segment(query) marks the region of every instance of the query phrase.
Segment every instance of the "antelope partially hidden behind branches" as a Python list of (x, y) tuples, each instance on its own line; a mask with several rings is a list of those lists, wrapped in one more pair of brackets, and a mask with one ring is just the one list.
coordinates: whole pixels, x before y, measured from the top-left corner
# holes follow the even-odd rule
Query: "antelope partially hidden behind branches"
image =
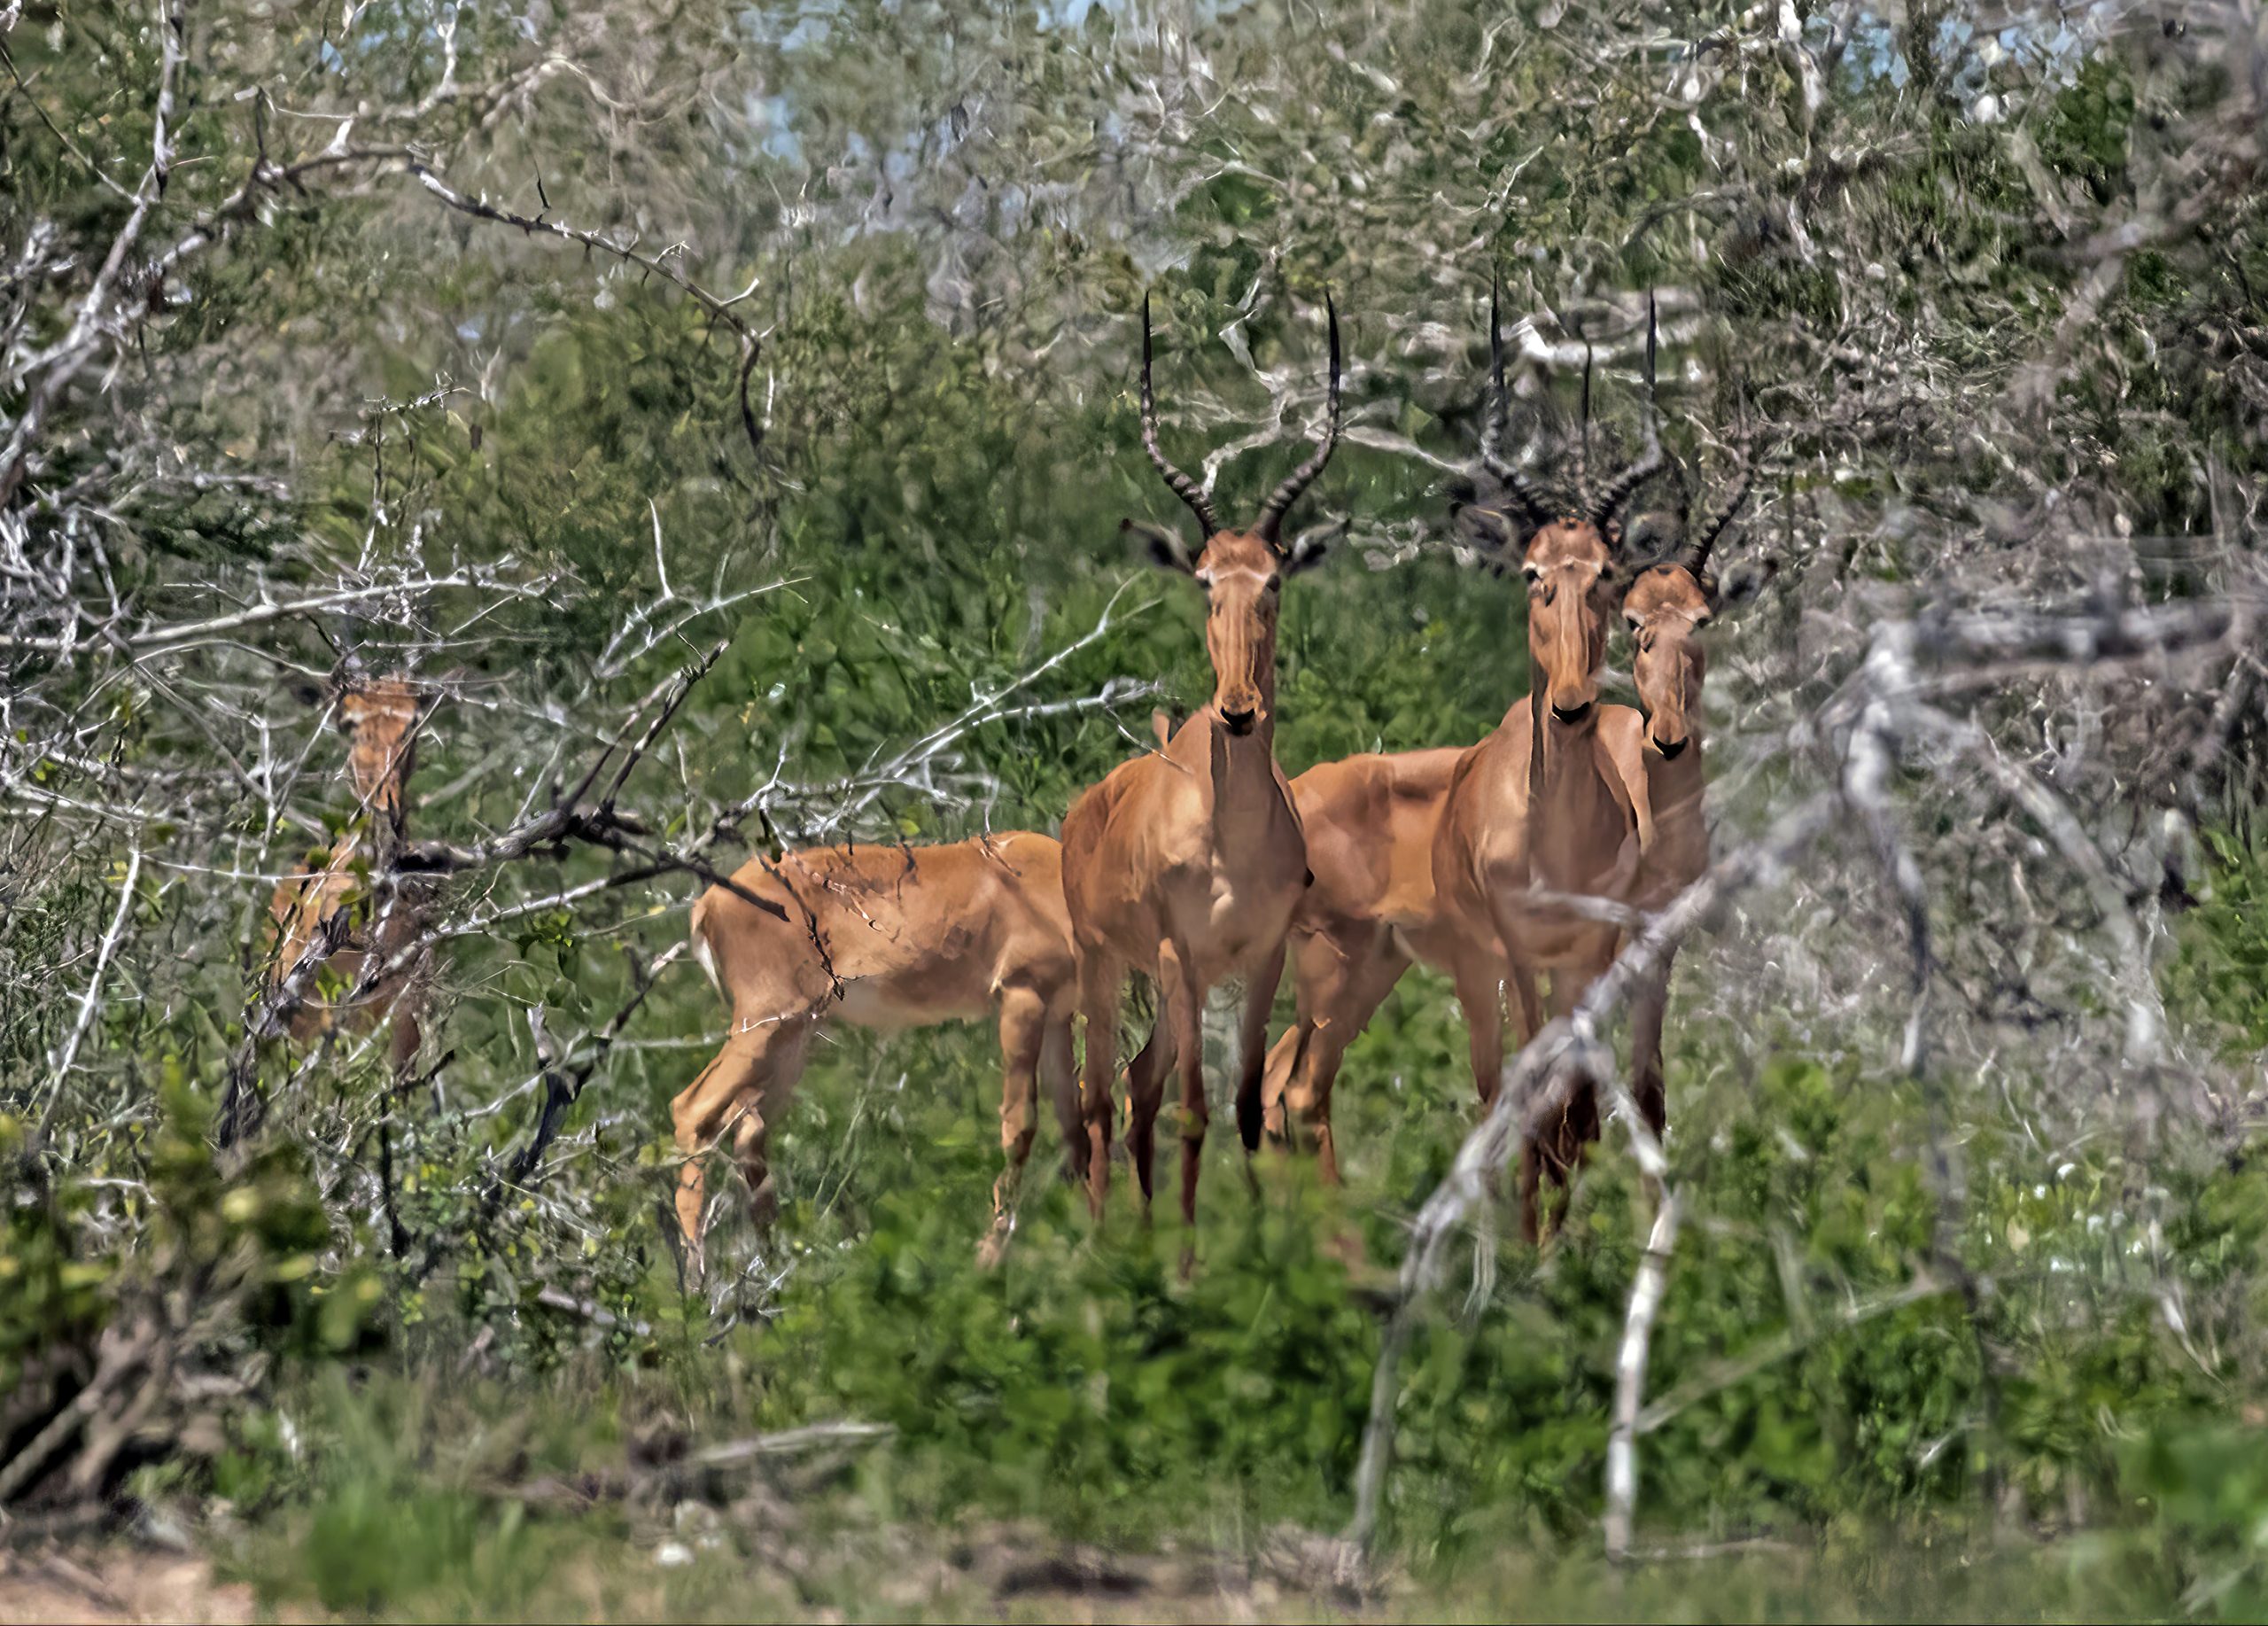
[[(345, 1027), (368, 1027), (392, 1014), (391, 1057), (398, 1070), (413, 1061), (422, 1038), (416, 992), (423, 969), (410, 950), (421, 929), (417, 908), (396, 886), (372, 917), (366, 896), (369, 875), (392, 874), (406, 837), (406, 785), (413, 768), (420, 710), (419, 694), (404, 673), (371, 679), (349, 666), (334, 684), (335, 720), (348, 740), (348, 774), (356, 799), (356, 811), (318, 867), (285, 878), (268, 904), (276, 945), (268, 973), (271, 993), (281, 992), (290, 1034), (302, 1041)], [(319, 970), (345, 984), (346, 995), (336, 1002), (314, 994)]]
[(1204, 541), (1193, 556), (1172, 532), (1150, 532), (1155, 563), (1190, 576), (1207, 592), (1206, 644), (1216, 682), (1212, 702), (1175, 731), (1161, 751), (1124, 763), (1074, 802), (1062, 824), (1065, 890), (1076, 953), (1086, 1045), (1081, 1087), (1091, 1208), (1099, 1221), (1107, 1198), (1120, 994), (1126, 974), (1138, 969), (1157, 987), (1161, 1021), (1129, 1070), (1129, 1149), (1147, 1213), (1152, 1195), (1155, 1125), (1166, 1073), (1177, 1066), (1182, 1085), (1182, 1219), (1192, 1226), (1208, 1111), (1202, 1070), (1201, 1015), (1208, 990), (1239, 975), (1246, 980), (1237, 1120), (1247, 1150), (1257, 1146), (1265, 1030), (1293, 913), (1310, 881), (1300, 820), (1275, 758), (1275, 643), (1283, 581), (1319, 561), (1320, 546), (1287, 548), (1279, 538), (1285, 515), (1327, 463), (1340, 434), (1340, 354), (1336, 309), (1326, 298), (1330, 363), (1324, 443), (1277, 488), (1249, 530), (1224, 528), (1202, 487), (1167, 460), (1158, 444), (1148, 302), (1145, 301), (1140, 402), (1145, 449), (1167, 484), (1199, 519)]
[[(1647, 443), (1641, 455), (1572, 510), (1556, 511), (1499, 450), (1506, 414), (1500, 323), (1493, 288), (1490, 323), (1492, 402), (1481, 454), (1527, 533), (1519, 557), (1527, 588), (1532, 689), (1494, 734), (1463, 755), (1454, 769), (1433, 841), (1433, 873), (1441, 922), (1454, 944), (1452, 973), (1466, 1017), (1475, 1085), (1484, 1103), (1494, 1101), (1504, 1061), (1499, 976), (1510, 992), (1523, 1046), (1543, 1022), (1536, 975), (1549, 973), (1553, 1014), (1566, 1014), (1613, 958), (1621, 931), (1612, 912), (1585, 908), (1585, 899), (1627, 906), (1635, 897), (1643, 851), (1655, 839), (1649, 809), (1616, 764), (1635, 755), (1640, 713), (1597, 703), (1608, 624), (1622, 596), (1621, 510), (1643, 483), (1665, 469), (1653, 408), (1656, 330), (1651, 299), (1646, 347)], [(1556, 1125), (1522, 1142), (1520, 1190), (1523, 1234), (1537, 1239), (1539, 1179), (1568, 1181), (1584, 1145), (1599, 1132), (1595, 1086), (1586, 1078), (1571, 1089)]]
[[(1492, 837), (1488, 864), (1523, 888), (1620, 892), (1635, 875), (1643, 819), (1611, 760), (1613, 746), (1635, 751), (1643, 720), (1627, 708), (1596, 705), (1596, 678), (1616, 589), (1619, 514), (1641, 485), (1665, 466), (1650, 421), (1646, 453), (1605, 485), (1581, 516), (1554, 518), (1537, 491), (1499, 452), (1506, 414), (1500, 317), (1492, 289), (1490, 330), (1492, 388), (1481, 458), (1531, 532), (1523, 564), (1530, 583), (1528, 626), (1533, 689), (1481, 746), (1362, 755), (1312, 768), (1292, 783), (1317, 879), (1293, 928), (1298, 1018), (1269, 1054), (1263, 1093), (1271, 1138), (1311, 1137), (1325, 1183), (1339, 1179), (1330, 1103), (1345, 1053), (1415, 958), (1450, 974), (1471, 1023), (1475, 1082), (1484, 1106), (1495, 1095), (1501, 1057), (1500, 987), (1509, 980), (1521, 1001), (1523, 1040), (1539, 1023), (1534, 974), (1540, 965), (1559, 963), (1568, 946), (1530, 927), (1506, 937), (1462, 886), (1437, 887), (1434, 850), (1454, 790), (1462, 787), (1463, 841)], [(1467, 509), (1502, 552), (1516, 540), (1505, 514)], [(1612, 937), (1612, 927), (1582, 930), (1576, 945), (1588, 964)], [(1511, 775), (1500, 797), (1473, 776), (1490, 766)], [(1650, 305), (1647, 371), (1651, 403), (1655, 337)], [(1554, 719), (1539, 729), (1535, 714), (1549, 696)], [(1508, 961), (1507, 952), (1545, 957)]]
[(704, 1155), (729, 1132), (758, 1225), (768, 1225), (778, 1206), (768, 1163), (768, 1139), (786, 1111), (812, 1037), (826, 1018), (886, 1031), (997, 1014), (1004, 1070), (1000, 1124), (1005, 1167), (995, 1186), (993, 1224), (979, 1251), (985, 1264), (998, 1262), (1014, 1226), (1015, 1193), (1034, 1140), (1038, 1082), (1046, 1079), (1068, 1143), (1076, 1141), (1070, 1023), (1075, 967), (1063, 899), (1061, 848), (1046, 836), (1012, 831), (934, 847), (840, 846), (752, 860), (696, 901), (691, 920), (695, 954), (730, 1004), (733, 1025), (723, 1048), (671, 1107), (681, 1163), (674, 1206), (691, 1263), (700, 1270), (705, 1197)]
[[(1658, 911), (1698, 879), (1709, 867), (1709, 842), (1705, 813), (1701, 700), (1706, 658), (1697, 634), (1714, 619), (1719, 606), (1718, 581), (1708, 567), (1711, 553), (1749, 494), (1753, 462), (1744, 450), (1737, 482), (1723, 506), (1675, 554), (1636, 569), (1620, 606), (1634, 642), (1633, 678), (1646, 720), (1637, 739), (1618, 731), (1612, 742), (1619, 768), (1651, 816), (1651, 837), (1643, 847), (1632, 902), (1646, 912)], [(1674, 955), (1666, 954), (1631, 998), (1633, 1097), (1658, 1140), (1667, 1124), (1661, 1041)]]

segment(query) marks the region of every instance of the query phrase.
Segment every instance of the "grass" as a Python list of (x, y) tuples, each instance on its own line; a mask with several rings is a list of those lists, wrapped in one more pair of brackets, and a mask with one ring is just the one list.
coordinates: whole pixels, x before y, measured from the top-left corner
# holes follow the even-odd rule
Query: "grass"
[[(2184, 1267), (2185, 1334), (2168, 1331), (2114, 1148), (2049, 1156), (2003, 1123), (1971, 1125), (1964, 1258), (1995, 1284), (1976, 1315), (1942, 1292), (1850, 1325), (1842, 1309), (1906, 1286), (1930, 1264), (1936, 1210), (1916, 1156), (1927, 1101), (1914, 1082), (1690, 1022), (1671, 1080), (1684, 1124), (1672, 1151), (1701, 1206), (1682, 1239), (1653, 1347), (1656, 1397), (1767, 1346), (1772, 1358), (1695, 1396), (1643, 1441), (1640, 1545), (1662, 1555), (1617, 1575), (1596, 1557), (1605, 1419), (1643, 1200), (1612, 1140), (1591, 1163), (1550, 1253), (1474, 1241), (1451, 1270), (1475, 1295), (1447, 1295), (1420, 1323), (1405, 1364), (1379, 1590), (1353, 1594), (1332, 1582), (1380, 1334), (1372, 1268), (1351, 1273), (1334, 1241), (1356, 1226), (1383, 1264), (1470, 1120), (1454, 1015), (1439, 987), (1415, 976), (1354, 1050), (1341, 1086), (1350, 1186), (1320, 1190), (1309, 1165), (1263, 1158), (1248, 1199), (1227, 1132), (1208, 1160), (1195, 1277), (1181, 1279), (1178, 1223), (1137, 1224), (1127, 1179), (1099, 1235), (1042, 1151), (1007, 1269), (975, 1264), (993, 1169), (990, 1049), (980, 1035), (850, 1036), (814, 1067), (781, 1146), (794, 1203), (730, 1317), (685, 1294), (660, 1248), (600, 1252), (586, 1289), (624, 1315), (610, 1327), (543, 1307), (512, 1264), (514, 1236), (417, 1285), (389, 1279), (369, 1338), (298, 1365), (269, 1408), (237, 1418), (209, 1478), (152, 1470), (138, 1490), (212, 1532), (223, 1569), (276, 1611), (382, 1618), (1211, 1618), (1229, 1609), (1270, 1618), (2070, 1618), (2268, 1608), (2260, 1550), (2262, 1396), (2242, 1359), (2202, 1371), (2194, 1350), (2251, 1348), (2249, 1265), (2268, 1237), (2268, 1173), (2242, 1167), (2194, 1172), (2155, 1200)], [(888, 1425), (891, 1437), (725, 1471), (695, 1461), (703, 1446), (839, 1417)], [(653, 1168), (625, 1168), (619, 1203), (650, 1239)], [(711, 1256), (746, 1258), (754, 1241), (728, 1219)]]
[(921, 1500), (886, 1449), (785, 1462), (759, 1474), (702, 1475), (651, 1459), (676, 1446), (621, 1414), (641, 1403), (633, 1382), (590, 1373), (557, 1377), (536, 1393), (409, 1380), (325, 1385), (299, 1397), (308, 1494), (222, 1540), (221, 1577), (250, 1583), (262, 1607), (289, 1616), (310, 1611), (377, 1620), (1076, 1619), (1482, 1620), (2090, 1619), (2158, 1617), (2179, 1606), (2179, 1585), (2148, 1544), (2096, 1536), (2039, 1541), (1943, 1516), (1872, 1522), (1846, 1520), (1780, 1539), (1666, 1542), (1624, 1573), (1608, 1569), (1591, 1539), (1561, 1540), (1542, 1530), (1428, 1561), (1393, 1563), (1361, 1591), (1334, 1583), (1331, 1545), (1298, 1530), (1184, 1508), (1177, 1534), (1122, 1549), (1076, 1543), (1035, 1520), (1008, 1520)]

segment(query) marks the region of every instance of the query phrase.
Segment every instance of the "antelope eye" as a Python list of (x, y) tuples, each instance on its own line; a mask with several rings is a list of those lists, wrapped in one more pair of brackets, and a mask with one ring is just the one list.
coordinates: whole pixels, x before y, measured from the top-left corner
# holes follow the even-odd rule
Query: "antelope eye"
[(1541, 567), (1533, 564), (1526, 564), (1522, 567), (1525, 579), (1529, 584), (1534, 584), (1541, 580), (1542, 573)]
[(1643, 624), (1642, 618), (1635, 615), (1626, 616), (1626, 622), (1628, 628), (1634, 634), (1642, 630)]

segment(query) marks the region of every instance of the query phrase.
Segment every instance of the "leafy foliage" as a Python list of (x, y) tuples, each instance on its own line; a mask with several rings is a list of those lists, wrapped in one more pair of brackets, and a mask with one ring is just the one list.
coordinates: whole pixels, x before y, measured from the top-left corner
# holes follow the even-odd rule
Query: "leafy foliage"
[[(0, 1470), (139, 1339), (242, 1392), (102, 1446), (98, 1488), (255, 1522), (238, 1555), (276, 1600), (371, 1614), (733, 1607), (716, 1567), (633, 1597), (562, 1581), (585, 1549), (643, 1566), (670, 1509), (563, 1509), (542, 1481), (625, 1472), (649, 1430), (698, 1441), (855, 1417), (896, 1433), (809, 1499), (854, 1528), (1006, 1519), (1134, 1549), (1339, 1528), (1348, 1515), (1388, 1272), (1472, 1118), (1461, 1013), (1432, 973), (1412, 973), (1351, 1051), (1338, 1104), (1348, 1186), (1264, 1162), (1253, 1203), (1216, 1133), (1193, 1281), (1122, 1200), (1098, 1239), (1072, 1194), (1034, 1169), (1008, 1269), (974, 1263), (998, 1159), (996, 1052), (982, 1028), (827, 1037), (775, 1138), (783, 1224), (760, 1240), (722, 1204), (710, 1291), (688, 1292), (655, 1210), (672, 1176), (667, 1106), (720, 1037), (714, 994), (672, 950), (703, 872), (648, 858), (1036, 828), (1210, 689), (1195, 592), (1129, 564), (1121, 519), (1178, 516), (1140, 451), (1134, 313), (1153, 298), (1166, 443), (1241, 515), (1282, 476), (1318, 417), (1323, 294), (1345, 315), (1350, 435), (1301, 512), (1339, 556), (1285, 595), (1281, 764), (1479, 739), (1527, 687), (1524, 592), (1449, 516), (1475, 488), (1490, 273), (1514, 322), (1515, 440), (1552, 473), (1633, 443), (1643, 289), (1665, 314), (1661, 398), (1677, 478), (1643, 521), (1665, 537), (1715, 502), (1747, 427), (1767, 465), (1712, 647), (1713, 806), (1721, 850), (1765, 825), (1849, 720), (1822, 722), (1877, 621), (2010, 605), (2198, 603), (2257, 588), (2267, 265), (2249, 19), (2164, 35), (2028, 11), (1993, 37), (1931, 7), (1280, 5), (615, 4), (529, 15), (380, 0), (346, 13), (211, 6), (178, 36), (172, 165), (152, 167), (167, 26), (146, 6), (31, 4), (11, 27), (0, 134), (0, 414), (48, 413), (0, 490), (0, 1154), (12, 1172), (0, 1262)], [(1947, 701), (1988, 749), (1953, 790), (1918, 740), (1889, 789), (1930, 887), (1936, 1046), (1905, 1070), (1902, 930), (1858, 841), (1682, 965), (1673, 1019), (1673, 1174), (1701, 1205), (1674, 1255), (1639, 1439), (1647, 1529), (1797, 1549), (1617, 1595), (1635, 1610), (1858, 1613), (1925, 1575), (1913, 1607), (2258, 1611), (2259, 1250), (2268, 1218), (2242, 1071), (2268, 1041), (2268, 875), (2256, 837), (2264, 730), (2246, 681), (2117, 659), (2081, 681), (2009, 672)], [(1588, 1559), (1646, 1194), (1612, 1144), (1593, 1161), (1551, 1253), (1472, 1239), (1468, 1295), (1420, 1326), (1398, 1415), (1389, 1537), (1444, 1599), (1596, 1608)], [(422, 1051), (398, 1072), (371, 1032), (298, 1033), (275, 1011), (271, 892), (359, 825), (320, 687), (346, 655), (425, 687), (408, 837), (477, 850), (555, 803), (690, 669), (706, 674), (612, 792), (648, 851), (559, 839), (419, 879), (435, 969)], [(2178, 1039), (2150, 1059), (2104, 1038), (2162, 987)], [(214, 1101), (241, 1085), (267, 1104), (262, 1137), (216, 1155)], [(2068, 806), (2100, 873), (2076, 870), (2041, 806)], [(352, 885), (368, 912), (393, 880), (365, 854)], [(2102, 937), (2123, 908), (2138, 919), (2139, 966)], [(798, 1578), (783, 1612), (857, 1587)]]

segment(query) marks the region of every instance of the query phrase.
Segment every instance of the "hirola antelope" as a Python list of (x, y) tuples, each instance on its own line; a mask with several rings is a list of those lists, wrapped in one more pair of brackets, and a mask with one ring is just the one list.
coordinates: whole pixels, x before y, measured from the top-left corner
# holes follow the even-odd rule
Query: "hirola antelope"
[[(391, 872), (402, 852), (406, 829), (406, 786), (414, 766), (420, 695), (403, 673), (371, 679), (350, 668), (335, 684), (336, 722), (346, 737), (348, 778), (356, 799), (355, 811), (317, 867), (287, 877), (275, 891), (268, 904), (276, 943), (268, 974), (272, 987), (299, 977), (303, 992), (290, 1005), (289, 1031), (301, 1040), (344, 1027), (367, 1028), (391, 1015), (391, 1055), (397, 1069), (414, 1059), (421, 1039), (416, 992), (423, 963), (414, 949), (422, 927), (415, 898), (397, 887), (374, 912), (367, 877)], [(313, 992), (318, 965), (338, 997)]]
[[(1004, 1070), (999, 1121), (1005, 1165), (993, 1191), (993, 1221), (981, 1256), (996, 1262), (1013, 1228), (1017, 1184), (1034, 1140), (1038, 1085), (1045, 1078), (1068, 1139), (1076, 1138), (1070, 1022), (1075, 971), (1061, 883), (1061, 848), (1045, 835), (1013, 832), (945, 844), (836, 846), (750, 860), (725, 885), (710, 888), (692, 914), (694, 953), (731, 1006), (731, 1030), (717, 1057), (672, 1103), (676, 1144), (682, 1157), (675, 1201), (677, 1218), (696, 1266), (700, 1261), (705, 1190), (703, 1156), (728, 1133), (759, 1225), (777, 1212), (767, 1143), (786, 1111), (814, 1034), (829, 1019), (882, 1031), (997, 1015)], [(750, 901), (743, 891), (779, 908), (776, 915)]]
[(1237, 1092), (1239, 1126), (1247, 1148), (1257, 1144), (1266, 1021), (1282, 966), (1286, 930), (1309, 880), (1301, 823), (1274, 757), (1277, 617), (1283, 583), (1317, 561), (1322, 549), (1287, 548), (1280, 535), (1285, 514), (1326, 464), (1340, 434), (1340, 350), (1336, 310), (1326, 304), (1331, 362), (1324, 444), (1275, 490), (1249, 529), (1223, 527), (1204, 491), (1160, 450), (1152, 380), (1152, 346), (1146, 300), (1140, 396), (1145, 448), (1166, 482), (1199, 519), (1203, 541), (1193, 553), (1169, 532), (1152, 534), (1156, 563), (1191, 577), (1207, 594), (1206, 645), (1216, 679), (1213, 700), (1175, 731), (1161, 750), (1122, 765), (1075, 801), (1062, 825), (1065, 891), (1077, 956), (1085, 1045), (1081, 1088), (1091, 1206), (1099, 1220), (1107, 1191), (1119, 1003), (1125, 976), (1139, 971), (1157, 987), (1161, 1021), (1129, 1071), (1129, 1150), (1146, 1210), (1152, 1194), (1154, 1129), (1167, 1072), (1177, 1070), (1181, 1082), (1182, 1215), (1192, 1225), (1208, 1118), (1200, 1025), (1208, 991), (1227, 979), (1244, 978), (1243, 1071)]

